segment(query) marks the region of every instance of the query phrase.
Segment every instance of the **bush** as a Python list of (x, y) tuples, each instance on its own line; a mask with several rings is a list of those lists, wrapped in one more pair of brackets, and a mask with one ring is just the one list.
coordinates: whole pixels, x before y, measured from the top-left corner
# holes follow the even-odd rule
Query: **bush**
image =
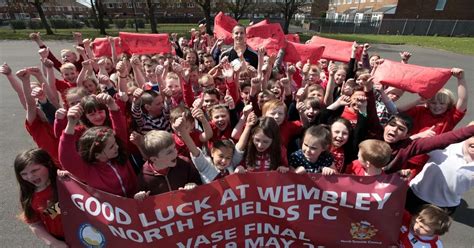
[(122, 29), (126, 27), (126, 20), (122, 19), (118, 19), (114, 20), (114, 23), (117, 29)]
[(25, 21), (19, 20), (12, 20), (9, 22), (11, 27), (16, 30), (17, 29), (26, 29), (27, 26)]
[(36, 20), (32, 19), (28, 21), (28, 27), (31, 29), (43, 29), (44, 27), (43, 28), (43, 24), (40, 20)]
[[(145, 28), (145, 20), (143, 19), (137, 19), (137, 24), (138, 28)], [(135, 20), (133, 19), (128, 19), (127, 21), (127, 25), (131, 28), (135, 28)]]
[[(99, 26), (95, 19), (88, 19), (83, 22), (87, 25), (87, 26), (92, 28), (97, 29), (99, 28)], [(110, 24), (107, 20), (104, 19), (104, 25), (106, 29), (108, 29)]]

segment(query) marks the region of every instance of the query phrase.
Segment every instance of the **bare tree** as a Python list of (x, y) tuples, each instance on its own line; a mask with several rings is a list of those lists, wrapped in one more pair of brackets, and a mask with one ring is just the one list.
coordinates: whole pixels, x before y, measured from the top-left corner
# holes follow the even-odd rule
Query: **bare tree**
[(46, 29), (46, 33), (49, 35), (53, 35), (54, 33), (51, 28), (47, 20), (43, 10), (42, 8), (42, 4), (46, 1), (44, 0), (35, 0), (33, 1), (28, 1), (28, 3), (32, 4), (36, 9), (38, 13), (44, 28)]
[(239, 20), (243, 17), (243, 16), (253, 5), (251, 2), (251, 0), (232, 0), (230, 1), (225, 3), (225, 6), (228, 10), (233, 15), (234, 19)]
[(94, 0), (95, 2), (95, 7), (97, 11), (98, 15), (98, 25), (100, 30), (100, 34), (105, 35), (107, 34), (105, 29), (104, 16), (104, 8), (103, 4), (101, 0)]
[(157, 24), (155, 16), (155, 10), (157, 6), (156, 3), (153, 2), (153, 0), (146, 0), (146, 2), (148, 10), (148, 17), (150, 22), (151, 32), (154, 33), (158, 33), (157, 28)]
[(284, 16), (284, 25), (283, 30), (286, 35), (288, 32), (290, 22), (293, 18), (295, 14), (300, 12), (302, 7), (306, 4), (312, 2), (309, 0), (281, 0), (280, 2), (274, 3)]
[(212, 34), (211, 25), (212, 25), (211, 14), (211, 0), (194, 0), (195, 3), (199, 5), (203, 12), (204, 16), (206, 20), (206, 31), (208, 34)]

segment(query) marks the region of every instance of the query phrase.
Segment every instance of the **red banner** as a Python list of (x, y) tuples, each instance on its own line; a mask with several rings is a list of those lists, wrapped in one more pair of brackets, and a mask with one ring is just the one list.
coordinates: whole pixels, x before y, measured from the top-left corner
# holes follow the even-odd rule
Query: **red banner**
[(218, 39), (223, 39), (225, 44), (230, 46), (233, 42), (232, 34), (232, 30), (237, 23), (237, 21), (233, 18), (224, 14), (223, 12), (220, 12), (215, 16), (214, 21), (214, 36)]
[(276, 23), (269, 23), (265, 20), (254, 25), (247, 27), (246, 31), (247, 39), (247, 43), (252, 49), (256, 50), (261, 47), (265, 47), (268, 55), (277, 54), (279, 49), (284, 47), (286, 39), (280, 24)]
[(374, 76), (374, 81), (414, 93), (418, 93), (422, 97), (428, 99), (434, 96), (448, 81), (452, 74), (451, 69), (426, 67), (410, 64), (405, 64), (385, 59), (383, 63), (377, 67)]
[(300, 39), (299, 34), (295, 34), (297, 33), (293, 34), (286, 34), (285, 37), (287, 40), (288, 41), (294, 42), (296, 43), (300, 43)]
[(167, 53), (171, 53), (172, 48), (170, 43), (168, 34), (145, 34), (135, 33), (119, 32), (119, 36), (122, 42), (123, 49), (130, 54), (144, 54)]
[(263, 172), (264, 173), (235, 174), (189, 191), (176, 191), (150, 197), (142, 201), (127, 199), (102, 192), (72, 180), (58, 181), (60, 204), (62, 211), (67, 243), (72, 247), (158, 247), (266, 247), (316, 247), (321, 245), (329, 247), (386, 247), (397, 244), (407, 186), (396, 174), (373, 177), (341, 176), (324, 176), (317, 174), (299, 175), (291, 173)]
[[(322, 57), (329, 60), (338, 61), (348, 63), (350, 60), (353, 42), (350, 42), (332, 39), (317, 36), (313, 36), (310, 41), (310, 43), (315, 43), (325, 47), (324, 53)], [(356, 60), (360, 60), (363, 48), (359, 47), (356, 53)]]
[(312, 64), (316, 64), (321, 57), (324, 51), (325, 47), (317, 44), (302, 44), (288, 41), (285, 53), (284, 60), (286, 62), (296, 63), (301, 60), (304, 64), (309, 59)]
[[(95, 38), (93, 42), (93, 52), (96, 57), (106, 56), (110, 57), (112, 56), (111, 47), (110, 43), (107, 38)], [(116, 53), (118, 55), (122, 53), (122, 48), (119, 44), (120, 40), (118, 37), (113, 37), (114, 41)]]

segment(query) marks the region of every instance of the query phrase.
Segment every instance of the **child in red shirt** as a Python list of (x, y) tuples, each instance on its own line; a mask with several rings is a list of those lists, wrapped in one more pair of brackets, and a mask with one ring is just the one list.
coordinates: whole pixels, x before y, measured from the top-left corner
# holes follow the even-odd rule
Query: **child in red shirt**
[(350, 174), (362, 176), (368, 176), (379, 175), (383, 173), (382, 168), (387, 165), (391, 158), (392, 151), (390, 147), (386, 142), (378, 140), (373, 139), (369, 139), (364, 141), (359, 144), (359, 150), (358, 159), (349, 164), (346, 169), (346, 174)]

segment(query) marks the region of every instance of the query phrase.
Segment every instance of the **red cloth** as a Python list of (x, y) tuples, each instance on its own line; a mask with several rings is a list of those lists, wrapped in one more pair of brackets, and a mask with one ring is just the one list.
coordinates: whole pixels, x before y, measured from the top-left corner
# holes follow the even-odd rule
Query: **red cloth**
[(268, 21), (263, 21), (254, 25), (247, 27), (246, 31), (247, 39), (247, 43), (252, 49), (257, 50), (261, 47), (265, 47), (267, 54), (272, 55), (278, 53), (278, 50), (284, 47), (286, 39), (280, 24), (276, 23), (268, 23)]
[(347, 165), (347, 167), (345, 173), (346, 174), (356, 175), (361, 176), (365, 176), (365, 172), (366, 174), (364, 167), (359, 160), (354, 160), (354, 161)]
[(287, 40), (288, 41), (294, 42), (296, 43), (300, 43), (300, 38), (298, 34), (286, 34), (285, 37)]
[(222, 39), (224, 40), (224, 44), (229, 45), (233, 44), (232, 31), (233, 27), (238, 23), (235, 19), (231, 17), (226, 15), (222, 12), (220, 12), (215, 16), (214, 21), (214, 36), (218, 39)]
[(284, 61), (286, 62), (297, 63), (298, 61), (305, 62), (309, 59), (311, 63), (316, 64), (323, 54), (325, 47), (318, 44), (302, 44), (294, 42), (288, 41), (285, 51)]
[(167, 53), (171, 53), (172, 46), (169, 40), (169, 36), (167, 33), (159, 34), (141, 34), (135, 33), (119, 32), (119, 36), (121, 40), (122, 46), (125, 51), (130, 54), (144, 54)]
[(59, 163), (58, 156), (58, 139), (54, 135), (52, 126), (48, 123), (43, 121), (37, 116), (34, 121), (30, 125), (25, 119), (25, 127), (28, 132), (38, 147), (44, 150), (51, 156), (55, 163), (58, 168), (62, 168)]
[(55, 85), (58, 92), (60, 93), (61, 97), (62, 100), (66, 109), (69, 107), (67, 102), (66, 99), (67, 90), (70, 88), (78, 87), (77, 86), (77, 84), (66, 80), (55, 79)]
[(377, 67), (374, 76), (374, 82), (382, 83), (382, 84), (395, 87), (407, 91), (414, 93), (418, 93), (420, 96), (428, 99), (434, 96), (447, 82), (451, 76), (451, 69), (441, 68), (426, 67), (410, 64), (405, 64), (398, 62), (386, 60), (382, 64)]
[(48, 232), (49, 233), (56, 237), (64, 237), (64, 232), (62, 223), (61, 212), (58, 204), (55, 204), (49, 207), (48, 208), (48, 203), (53, 200), (54, 196), (53, 188), (50, 184), (48, 187), (43, 190), (39, 192), (35, 192), (32, 197), (31, 206), (34, 212), (34, 217), (31, 219), (25, 219), (28, 224), (38, 223), (36, 222), (42, 222)]
[[(325, 49), (322, 58), (330, 60), (343, 62), (347, 63), (350, 61), (353, 42), (342, 41), (333, 39), (326, 38), (315, 36), (313, 36), (309, 42), (325, 46)], [(362, 48), (359, 48), (356, 53), (356, 60), (360, 60), (362, 52)]]
[[(112, 56), (111, 46), (110, 43), (107, 38), (95, 38), (93, 42), (93, 47), (92, 47), (94, 55), (97, 57), (105, 56), (110, 57)], [(117, 55), (123, 53), (122, 47), (119, 44), (121, 39), (117, 37), (113, 37), (114, 41), (115, 49)]]
[(356, 126), (358, 118), (358, 114), (354, 112), (350, 108), (346, 106), (344, 109), (343, 113), (341, 115), (342, 118), (346, 119), (351, 122), (353, 129)]
[(284, 121), (280, 126), (280, 140), (282, 147), (284, 147), (286, 152), (286, 147), (288, 147), (288, 145), (289, 141), (293, 139), (303, 131), (303, 126), (301, 122), (302, 121)]
[[(172, 134), (173, 136), (174, 141), (178, 154), (178, 155), (190, 158), (190, 152), (181, 137), (174, 133)], [(194, 142), (197, 147), (202, 147), (203, 143), (200, 140), (200, 138), (201, 132), (197, 130), (192, 130), (194, 131), (191, 131), (190, 135)]]

